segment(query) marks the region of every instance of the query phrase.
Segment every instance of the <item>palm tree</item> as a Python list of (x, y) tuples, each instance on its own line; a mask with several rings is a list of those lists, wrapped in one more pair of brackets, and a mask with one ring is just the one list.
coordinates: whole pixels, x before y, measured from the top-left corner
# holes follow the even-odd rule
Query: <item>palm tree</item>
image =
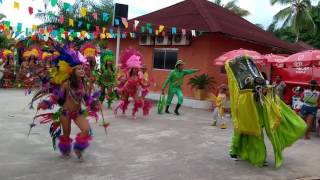
[(316, 34), (316, 26), (310, 13), (310, 11), (312, 7), (311, 1), (309, 0), (271, 0), (271, 4), (273, 5), (278, 3), (279, 4), (286, 5), (288, 6), (281, 10), (274, 16), (274, 20), (273, 23), (269, 26), (269, 30), (272, 31), (276, 28), (278, 24), (281, 24), (281, 28), (290, 27), (295, 35), (296, 35), (296, 42), (298, 42), (300, 37), (300, 33), (303, 31), (306, 31), (312, 34)]
[(230, 1), (226, 4), (222, 4), (222, 1), (220, 0), (214, 0), (214, 3), (224, 8), (229, 10), (230, 11), (231, 11), (237, 15), (243, 17), (250, 15), (250, 12), (238, 6), (237, 3), (238, 0), (234, 0)]

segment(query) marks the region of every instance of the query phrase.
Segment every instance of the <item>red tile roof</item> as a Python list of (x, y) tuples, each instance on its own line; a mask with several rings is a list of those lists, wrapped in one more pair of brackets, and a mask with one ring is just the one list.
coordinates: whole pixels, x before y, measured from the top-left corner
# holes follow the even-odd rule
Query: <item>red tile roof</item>
[(305, 48), (298, 45), (285, 42), (277, 38), (271, 33), (267, 32), (253, 24), (243, 18), (238, 16), (230, 11), (206, 0), (187, 0), (160, 10), (135, 18), (137, 20), (144, 22), (149, 22), (153, 24), (159, 24), (171, 27), (183, 28), (191, 30), (196, 30), (214, 33), (221, 33), (245, 40), (254, 42), (269, 47), (274, 47), (291, 52), (296, 52), (305, 50)]

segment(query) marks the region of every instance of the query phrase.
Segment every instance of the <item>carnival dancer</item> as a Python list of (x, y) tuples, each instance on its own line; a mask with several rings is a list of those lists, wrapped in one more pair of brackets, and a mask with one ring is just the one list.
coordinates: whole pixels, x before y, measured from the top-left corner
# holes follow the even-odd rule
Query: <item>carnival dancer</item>
[(273, 147), (275, 159), (275, 167), (280, 167), (283, 161), (283, 157), (282, 153), (285, 148), (291, 145), (303, 135), (306, 129), (306, 124), (293, 110), (282, 101), (280, 97), (276, 95), (273, 86), (267, 86), (264, 79), (253, 62), (251, 58), (245, 56), (243, 57), (238, 57), (225, 63), (225, 67), (227, 72), (230, 96), (232, 120), (233, 120), (234, 132), (230, 152), (230, 156), (236, 160), (240, 158), (248, 161), (255, 166), (260, 167), (267, 165), (266, 158), (267, 155), (266, 148), (264, 141), (264, 129)]
[[(52, 109), (55, 104), (61, 107), (57, 112), (38, 115), (34, 118), (40, 121), (40, 123), (45, 123), (52, 122), (50, 129), (50, 135), (51, 133), (54, 149), (56, 139), (59, 139), (58, 148), (64, 157), (70, 157), (71, 147), (73, 141), (70, 137), (71, 129), (71, 122), (73, 121), (79, 128), (82, 131), (76, 135), (74, 144), (73, 145), (73, 149), (77, 157), (81, 160), (83, 160), (82, 152), (88, 148), (91, 137), (89, 132), (90, 128), (88, 120), (85, 118), (89, 115), (97, 118), (97, 113), (100, 109), (100, 104), (98, 99), (101, 93), (88, 94), (89, 90), (84, 80), (86, 74), (84, 68), (85, 59), (82, 59), (79, 52), (71, 51), (73, 50), (60, 49), (60, 55), (57, 60), (57, 67), (51, 71), (51, 84), (49, 89), (42, 93), (49, 93), (46, 98), (39, 103), (38, 110)], [(34, 101), (43, 96), (38, 94), (32, 101)], [(82, 109), (84, 105), (87, 109)], [(61, 128), (63, 133), (61, 136)]]
[(26, 74), (23, 82), (24, 86), (26, 89), (26, 94), (30, 94), (32, 89), (40, 86), (39, 81), (40, 83), (39, 78), (37, 72), (41, 67), (38, 65), (39, 61), (40, 52), (38, 48), (34, 47), (30, 50), (25, 52), (24, 52), (23, 56), (26, 60), (27, 58), (28, 66), (27, 64), (28, 69), (27, 70), (27, 74)]
[[(107, 99), (108, 108), (110, 109), (113, 102), (116, 98), (116, 94), (114, 89), (116, 84), (116, 69), (114, 63), (114, 55), (112, 51), (110, 50), (106, 50), (101, 53), (100, 58), (100, 70), (98, 74), (98, 85), (99, 85), (101, 89), (101, 93), (100, 100), (102, 104), (105, 98)], [(106, 93), (107, 90), (107, 95)]]
[(96, 61), (96, 57), (98, 53), (97, 48), (96, 50), (95, 46), (88, 42), (86, 42), (80, 49), (80, 51), (82, 54), (87, 60), (88, 66), (85, 66), (86, 75), (88, 79), (87, 79), (89, 86), (90, 89), (93, 89), (96, 82), (97, 72)]
[(114, 109), (114, 113), (117, 114), (118, 109), (121, 109), (124, 115), (128, 107), (129, 103), (129, 98), (132, 97), (134, 102), (134, 106), (132, 110), (132, 115), (133, 119), (136, 119), (136, 114), (140, 108), (142, 108), (144, 116), (147, 116), (152, 106), (151, 102), (144, 99), (142, 95), (142, 89), (147, 87), (143, 84), (143, 80), (139, 74), (140, 69), (142, 64), (142, 57), (141, 53), (132, 48), (128, 48), (120, 55), (121, 68), (125, 75), (119, 78), (120, 82), (117, 87), (117, 90), (120, 95), (121, 99), (117, 106)]
[(184, 70), (184, 63), (182, 60), (178, 60), (175, 65), (175, 69), (171, 71), (165, 82), (162, 87), (162, 93), (163, 95), (166, 88), (168, 84), (169, 86), (167, 100), (166, 104), (166, 108), (165, 112), (170, 114), (169, 109), (170, 105), (175, 94), (178, 98), (178, 102), (174, 112), (175, 112), (176, 115), (180, 115), (179, 110), (183, 102), (183, 94), (181, 88), (183, 81), (184, 76), (198, 72), (199, 70), (196, 69)]
[(2, 51), (3, 66), (4, 70), (3, 71), (3, 87), (6, 88), (12, 88), (14, 86), (15, 76), (15, 66), (13, 52), (10, 50), (6, 49)]

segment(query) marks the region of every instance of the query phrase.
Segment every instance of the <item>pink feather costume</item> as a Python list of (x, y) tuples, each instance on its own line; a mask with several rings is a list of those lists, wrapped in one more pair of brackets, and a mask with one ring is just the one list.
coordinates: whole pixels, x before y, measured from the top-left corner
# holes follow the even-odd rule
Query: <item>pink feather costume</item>
[(144, 116), (147, 116), (153, 104), (149, 101), (145, 100), (145, 95), (146, 97), (148, 91), (143, 90), (149, 88), (145, 85), (143, 77), (140, 74), (140, 70), (142, 66), (142, 55), (136, 50), (132, 48), (127, 48), (120, 56), (121, 69), (124, 73), (124, 75), (118, 78), (119, 82), (117, 89), (118, 92), (121, 97), (121, 99), (118, 104), (114, 109), (114, 113), (117, 114), (118, 109), (121, 109), (124, 115), (130, 103), (129, 98), (131, 97), (133, 100), (132, 118), (136, 119), (136, 114), (141, 108)]

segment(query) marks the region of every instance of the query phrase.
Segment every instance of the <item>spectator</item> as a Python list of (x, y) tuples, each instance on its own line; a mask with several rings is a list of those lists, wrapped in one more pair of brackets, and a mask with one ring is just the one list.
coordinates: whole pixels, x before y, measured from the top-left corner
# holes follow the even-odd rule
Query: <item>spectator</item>
[[(316, 90), (318, 84), (316, 80), (311, 80), (310, 83), (310, 89), (308, 89), (304, 90), (303, 96), (303, 100), (304, 102), (300, 112), (301, 117), (304, 118), (308, 126), (308, 128), (305, 134), (305, 139), (310, 139), (310, 133), (314, 124), (314, 120), (316, 119), (317, 112), (320, 99), (319, 96), (320, 96), (320, 92)], [(318, 129), (318, 134), (319, 132), (319, 127)]]
[(303, 104), (301, 94), (303, 91), (303, 89), (299, 86), (298, 86), (294, 88), (293, 89), (294, 94), (291, 99), (291, 103), (290, 103), (293, 110), (297, 112), (297, 114), (300, 110)]
[(273, 84), (275, 87), (276, 94), (283, 100), (284, 96), (284, 93), (286, 85), (284, 81), (282, 80), (281, 76), (278, 75), (276, 78), (275, 82)]

